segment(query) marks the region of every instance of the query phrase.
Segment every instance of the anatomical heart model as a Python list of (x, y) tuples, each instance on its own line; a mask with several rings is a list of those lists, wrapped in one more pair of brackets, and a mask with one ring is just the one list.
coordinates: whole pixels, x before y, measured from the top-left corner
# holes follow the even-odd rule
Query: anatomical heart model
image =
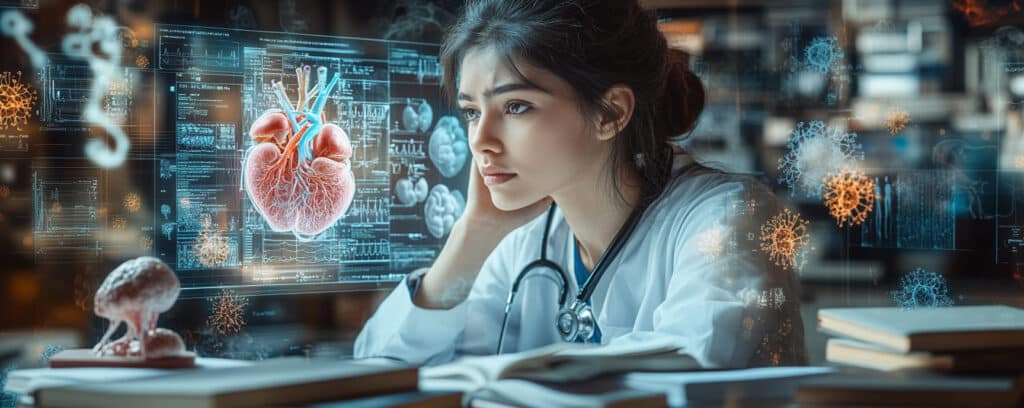
[(338, 84), (340, 76), (337, 72), (327, 82), (327, 68), (319, 67), (316, 71), (317, 83), (310, 83), (310, 66), (296, 68), (298, 95), (295, 106), (289, 99), (283, 82), (273, 81), (272, 86), (281, 109), (266, 112), (254, 122), (250, 129), (250, 136), (256, 144), (246, 152), (244, 163), (244, 188), (255, 207), (275, 232), (291, 231), (299, 240), (307, 240), (327, 229), (345, 214), (353, 199), (355, 184), (349, 161), (352, 154), (352, 148), (346, 132), (334, 124), (325, 123), (324, 106), (333, 88)]
[[(171, 268), (157, 258), (145, 256), (124, 262), (108, 275), (98, 289), (94, 299), (96, 315), (110, 320), (109, 328), (99, 342), (91, 349), (75, 349), (62, 351), (50, 359), (50, 367), (120, 366), (166, 368), (194, 367), (195, 354), (185, 350), (184, 343), (180, 336), (171, 330), (157, 327), (158, 316), (169, 309), (177, 299), (180, 289), (179, 279)], [(128, 326), (125, 335), (115, 340), (109, 340), (123, 322)]]

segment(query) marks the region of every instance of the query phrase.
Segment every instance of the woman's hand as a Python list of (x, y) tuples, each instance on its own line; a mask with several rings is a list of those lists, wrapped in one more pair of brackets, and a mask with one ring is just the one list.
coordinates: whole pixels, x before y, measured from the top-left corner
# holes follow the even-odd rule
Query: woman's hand
[(482, 226), (504, 235), (518, 227), (534, 219), (548, 209), (552, 202), (551, 197), (546, 197), (525, 207), (511, 211), (501, 210), (495, 206), (489, 189), (484, 182), (474, 160), (472, 160), (466, 208), (460, 220), (465, 223)]
[(512, 211), (505, 211), (495, 207), (489, 190), (485, 184), (474, 162), (471, 167), (471, 171), (466, 210), (454, 225), (446, 242), (439, 255), (421, 282), (420, 289), (412, 302), (420, 307), (432, 309), (446, 309), (454, 307), (466, 299), (486, 259), (506, 235), (516, 228), (527, 223), (541, 214), (550, 206), (552, 199), (547, 197), (525, 207)]

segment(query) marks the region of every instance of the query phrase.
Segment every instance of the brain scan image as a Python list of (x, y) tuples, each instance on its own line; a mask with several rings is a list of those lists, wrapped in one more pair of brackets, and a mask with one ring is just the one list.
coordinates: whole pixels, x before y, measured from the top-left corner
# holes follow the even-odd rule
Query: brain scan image
[(424, 100), (417, 103), (409, 100), (404, 108), (402, 118), (402, 126), (403, 130), (424, 132), (428, 131), (433, 120), (433, 110), (428, 102)]
[(428, 154), (433, 163), (445, 178), (452, 178), (461, 171), (469, 157), (468, 141), (465, 130), (461, 127), (459, 121), (453, 116), (444, 116), (438, 120), (437, 124), (430, 138)]
[(429, 187), (427, 181), (421, 177), (415, 183), (408, 178), (402, 178), (396, 183), (395, 190), (400, 202), (406, 205), (412, 205), (426, 200), (429, 192)]
[(451, 229), (453, 225), (461, 215), (465, 207), (465, 200), (461, 192), (457, 190), (450, 190), (447, 186), (438, 184), (434, 186), (431, 190), (424, 209), (426, 218), (427, 227), (430, 234), (437, 238), (441, 238), (447, 234)]

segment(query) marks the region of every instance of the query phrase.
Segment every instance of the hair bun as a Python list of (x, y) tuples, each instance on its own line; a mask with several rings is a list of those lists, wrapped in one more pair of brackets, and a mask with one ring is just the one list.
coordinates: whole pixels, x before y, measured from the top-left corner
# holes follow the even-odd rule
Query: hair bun
[(689, 55), (681, 50), (669, 48), (666, 58), (666, 75), (661, 94), (658, 100), (657, 117), (655, 121), (658, 125), (656, 130), (658, 135), (667, 139), (687, 133), (694, 128), (705, 104), (705, 91), (701, 81), (689, 68)]

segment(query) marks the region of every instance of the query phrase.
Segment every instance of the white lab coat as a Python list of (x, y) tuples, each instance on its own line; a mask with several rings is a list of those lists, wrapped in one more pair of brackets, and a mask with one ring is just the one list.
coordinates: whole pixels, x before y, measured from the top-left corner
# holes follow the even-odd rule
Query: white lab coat
[[(761, 248), (761, 225), (782, 210), (771, 191), (751, 177), (727, 174), (700, 166), (685, 166), (693, 162), (688, 155), (678, 155), (673, 167), (679, 174), (644, 214), (631, 237), (599, 283), (591, 299), (604, 344), (661, 338), (676, 342), (706, 367), (732, 367), (805, 364), (797, 282), (793, 270), (775, 265)], [(355, 358), (384, 357), (419, 365), (444, 363), (463, 355), (494, 354), (511, 282), (526, 264), (538, 258), (547, 212), (508, 234), (487, 258), (465, 301), (450, 310), (429, 310), (414, 306), (404, 280), (382, 303), (357, 338), (354, 349)], [(562, 341), (555, 328), (559, 286), (553, 272), (533, 272), (523, 283), (513, 305), (502, 352), (522, 351)], [(562, 266), (572, 280), (570, 302), (579, 287), (572, 268), (574, 239), (561, 211), (556, 211), (548, 244), (548, 258)]]

